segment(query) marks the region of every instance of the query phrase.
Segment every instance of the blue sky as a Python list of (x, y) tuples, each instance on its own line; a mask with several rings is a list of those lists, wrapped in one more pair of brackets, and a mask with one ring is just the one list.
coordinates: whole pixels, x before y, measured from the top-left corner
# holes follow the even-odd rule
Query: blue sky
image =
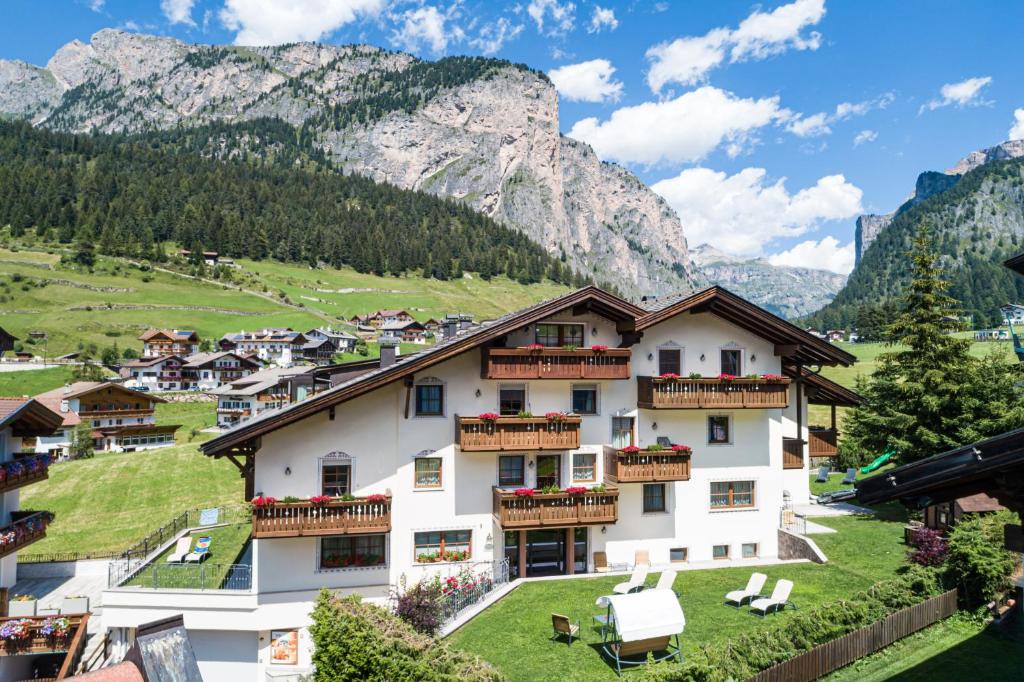
[(525, 63), (549, 73), (561, 92), (561, 130), (592, 144), (602, 158), (624, 164), (659, 191), (679, 211), (690, 246), (705, 242), (739, 255), (768, 255), (776, 262), (849, 270), (855, 216), (860, 212), (890, 212), (909, 194), (919, 171), (947, 169), (968, 152), (1024, 133), (1023, 54), (1007, 36), (1024, 23), (1024, 2), (782, 0), (758, 5), (747, 2), (523, 0), (517, 3), (417, 0), (6, 0), (0, 25), (0, 57), (44, 64), (59, 46), (108, 26), (174, 36), (188, 42), (260, 44), (312, 40), (334, 43), (365, 42), (434, 58), (448, 54), (487, 54)]

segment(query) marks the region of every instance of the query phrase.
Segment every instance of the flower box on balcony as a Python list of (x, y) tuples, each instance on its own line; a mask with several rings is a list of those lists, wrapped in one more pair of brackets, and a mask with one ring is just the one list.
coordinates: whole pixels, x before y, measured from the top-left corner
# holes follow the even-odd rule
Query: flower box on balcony
[(575, 449), (579, 447), (581, 418), (577, 415), (560, 415), (556, 418), (503, 416), (492, 419), (483, 419), (479, 417), (457, 417), (457, 437), (460, 448), (464, 451), (479, 451)]
[(494, 517), (502, 528), (526, 528), (579, 526), (616, 523), (617, 519), (618, 490), (614, 488), (603, 488), (581, 492), (572, 489), (549, 493), (534, 491), (532, 495), (520, 495), (513, 491), (494, 487), (493, 492), (493, 509)]
[(253, 538), (262, 538), (354, 534), (372, 534), (389, 532), (391, 528), (391, 498), (383, 495), (370, 495), (364, 498), (347, 499), (331, 498), (328, 502), (321, 499), (286, 502), (267, 497), (255, 498), (251, 503), (253, 514)]
[(676, 376), (637, 377), (638, 406), (645, 409), (784, 408), (788, 406), (789, 386), (790, 380), (786, 378), (774, 378), (772, 374), (756, 378), (741, 378), (725, 375), (721, 377), (705, 378), (684, 378)]

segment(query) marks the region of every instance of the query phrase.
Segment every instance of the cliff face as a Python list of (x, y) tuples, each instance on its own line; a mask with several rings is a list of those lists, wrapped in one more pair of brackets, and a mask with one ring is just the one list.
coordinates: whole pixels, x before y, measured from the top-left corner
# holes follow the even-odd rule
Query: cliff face
[(947, 174), (963, 175), (972, 170), (992, 161), (1024, 157), (1024, 140), (1010, 140), (989, 148), (972, 152), (962, 159), (952, 168), (946, 171)]
[(893, 218), (894, 214), (877, 215), (878, 214), (866, 214), (858, 217), (856, 222), (855, 233), (855, 267), (860, 263), (864, 253), (881, 231), (890, 224)]
[(718, 284), (784, 318), (793, 319), (809, 314), (820, 309), (831, 302), (846, 280), (846, 276), (824, 270), (774, 265), (763, 259), (742, 259), (727, 255), (703, 243), (691, 250), (691, 257), (712, 283)]
[(302, 142), (320, 147), (340, 168), (404, 187), (459, 199), (503, 223), (521, 230), (553, 254), (563, 255), (573, 268), (612, 284), (628, 295), (665, 294), (706, 282), (689, 260), (683, 229), (676, 214), (627, 169), (600, 162), (588, 145), (560, 136), (557, 95), (547, 78), (531, 69), (493, 60), (457, 58), (432, 63), (372, 47), (304, 44), (250, 48), (187, 45), (172, 39), (103, 29), (87, 44), (75, 41), (58, 50), (44, 70), (18, 62), (0, 62), (0, 113), (30, 118), (36, 124), (67, 131), (127, 132), (276, 116), (300, 128)]

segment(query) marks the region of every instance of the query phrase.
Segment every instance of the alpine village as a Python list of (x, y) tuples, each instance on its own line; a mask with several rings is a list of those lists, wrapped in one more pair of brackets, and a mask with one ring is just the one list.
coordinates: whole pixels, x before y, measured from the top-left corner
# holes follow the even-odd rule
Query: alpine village
[[(1013, 3), (869, 4), (823, 0), (705, 3), (491, 3), (382, 0), (61, 0), (59, 11), (17, 1), (1, 10), (0, 47), (0, 682), (33, 680), (235, 682), (631, 680), (652, 682), (1024, 680), (1024, 114), (1019, 50), (991, 42), (1024, 15)], [(954, 41), (959, 55), (936, 57), (933, 45)]]

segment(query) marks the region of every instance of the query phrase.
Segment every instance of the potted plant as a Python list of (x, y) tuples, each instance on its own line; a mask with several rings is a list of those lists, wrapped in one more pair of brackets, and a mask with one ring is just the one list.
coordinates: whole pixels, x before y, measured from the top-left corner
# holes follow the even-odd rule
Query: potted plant
[(562, 492), (559, 486), (555, 484), (551, 484), (540, 489), (542, 494), (557, 494)]
[(676, 381), (680, 378), (678, 374), (673, 372), (665, 372), (667, 373), (663, 373), (658, 377), (662, 380), (667, 381)]
[(730, 382), (738, 378), (734, 375), (726, 373), (721, 373), (718, 377), (720, 381)]
[(573, 352), (577, 351), (580, 347), (574, 344), (567, 344), (562, 346), (562, 349), (566, 351)]
[(8, 613), (9, 617), (35, 616), (37, 607), (37, 599), (31, 595), (25, 594), (21, 594), (15, 596), (9, 600)]
[(621, 452), (628, 454), (632, 454), (640, 452), (640, 447), (635, 445), (629, 445), (621, 448)]
[(525, 419), (532, 418), (533, 414), (528, 411), (524, 410), (517, 413), (517, 417), (521, 419)]
[(277, 504), (278, 500), (271, 496), (257, 496), (250, 501), (250, 505), (254, 510), (271, 507)]
[(309, 497), (308, 501), (313, 504), (319, 506), (326, 506), (333, 498), (327, 495), (316, 495)]
[(662, 445), (657, 443), (651, 443), (646, 446), (646, 450), (649, 452), (661, 452), (666, 448)]
[(88, 613), (90, 609), (90, 602), (88, 596), (76, 595), (66, 596), (62, 599), (61, 609), (61, 613), (70, 613), (75, 614), (84, 613)]
[(781, 383), (785, 381), (785, 377), (783, 375), (775, 374), (764, 374), (760, 377), (765, 381), (771, 383)]
[(545, 418), (550, 422), (564, 422), (568, 414), (564, 412), (552, 411), (545, 414)]
[(571, 486), (564, 489), (564, 492), (573, 495), (582, 495), (588, 493), (588, 488), (581, 486)]
[(366, 501), (374, 503), (379, 503), (387, 501), (387, 496), (383, 494), (371, 494), (366, 497)]
[(71, 628), (69, 618), (61, 616), (47, 618), (42, 624), (39, 630), (39, 634), (49, 639), (56, 640), (65, 638), (70, 634)]
[(485, 412), (478, 415), (478, 418), (483, 421), (492, 423), (498, 420), (500, 415), (496, 413), (492, 412)]
[(541, 344), (537, 343), (532, 343), (525, 346), (526, 349), (534, 353), (538, 353), (542, 351), (545, 347)]
[(698, 372), (690, 372), (688, 376), (689, 379), (694, 380), (698, 380), (703, 378), (702, 374)]
[(9, 620), (0, 625), (0, 638), (10, 647), (16, 647), (23, 644), (31, 638), (34, 621), (28, 618), (20, 618)]
[(670, 447), (674, 453), (688, 455), (692, 454), (692, 449), (690, 446), (679, 444), (674, 444)]
[(535, 494), (535, 490), (531, 488), (517, 488), (514, 492), (515, 497), (528, 497), (532, 498)]
[(601, 493), (606, 492), (606, 488), (605, 484), (601, 483), (596, 485), (595, 485), (590, 488), (589, 492), (596, 493)]

